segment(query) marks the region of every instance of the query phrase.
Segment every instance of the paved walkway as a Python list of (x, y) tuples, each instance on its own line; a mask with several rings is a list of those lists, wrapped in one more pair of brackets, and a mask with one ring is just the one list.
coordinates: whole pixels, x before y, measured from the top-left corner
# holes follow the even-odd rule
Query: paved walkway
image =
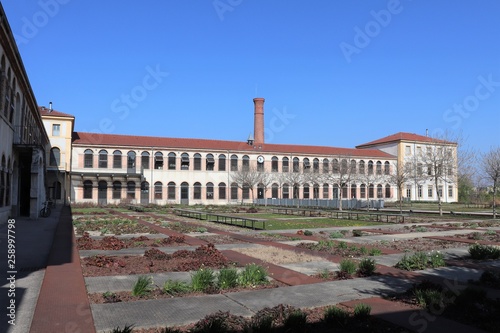
[[(38, 333), (79, 332), (83, 333), (110, 332), (113, 328), (133, 324), (137, 327), (148, 327), (160, 324), (172, 326), (192, 323), (217, 310), (228, 311), (236, 315), (251, 316), (261, 308), (284, 304), (307, 308), (342, 303), (353, 307), (358, 301), (372, 305), (372, 314), (411, 330), (417, 331), (425, 325), (426, 333), (448, 331), (452, 326), (454, 332), (480, 332), (469, 327), (438, 317), (431, 322), (421, 321), (422, 311), (401, 308), (383, 301), (380, 296), (404, 291), (418, 280), (431, 279), (460, 288), (465, 286), (465, 281), (478, 278), (482, 272), (476, 267), (449, 267), (418, 272), (404, 272), (389, 266), (398, 258), (396, 254), (383, 256), (378, 268), (381, 275), (342, 281), (320, 282), (300, 270), (315, 270), (315, 263), (311, 263), (289, 267), (285, 265), (269, 265), (269, 273), (289, 285), (288, 287), (192, 297), (140, 301), (132, 303), (89, 304), (85, 284), (89, 290), (98, 292), (130, 289), (131, 277), (82, 278), (79, 254), (76, 248), (69, 206), (61, 210), (56, 210), (50, 218), (33, 221), (20, 219), (16, 221), (16, 229), (19, 233), (16, 290), (16, 326), (8, 325), (7, 320), (0, 321), (0, 332), (17, 333), (34, 332)], [(188, 279), (186, 273), (154, 274), (156, 283), (169, 278)], [(247, 259), (241, 253), (232, 251), (229, 245), (223, 251), (230, 256), (243, 262)], [(0, 297), (3, 306), (8, 303), (8, 284), (3, 284)], [(0, 244), (5, 252), (6, 226), (2, 225), (0, 229)], [(0, 276), (3, 280), (7, 278), (6, 259), (3, 255)], [(203, 244), (202, 240), (191, 237), (185, 237), (192, 246)], [(156, 227), (157, 231), (168, 235), (173, 233), (164, 228)], [(274, 242), (273, 245), (288, 249), (293, 246)], [(490, 297), (500, 297), (499, 291), (493, 291)], [(463, 255), (463, 251), (455, 251), (454, 256)], [(324, 258), (335, 263), (337, 258)], [(322, 262), (318, 262), (316, 267), (321, 267)], [(140, 223), (151, 225), (145, 220)]]

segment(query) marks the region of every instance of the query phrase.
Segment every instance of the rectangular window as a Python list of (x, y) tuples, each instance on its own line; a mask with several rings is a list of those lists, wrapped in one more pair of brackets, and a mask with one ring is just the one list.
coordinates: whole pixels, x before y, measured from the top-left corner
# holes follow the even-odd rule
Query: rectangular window
[(407, 145), (406, 147), (405, 145), (405, 155), (407, 155), (407, 156), (411, 155), (411, 146)]
[(422, 185), (418, 185), (418, 197), (421, 198), (422, 198), (423, 188), (423, 186)]
[(328, 199), (329, 197), (329, 187), (325, 186), (323, 186), (323, 199)]
[(149, 159), (150, 161), (149, 155), (142, 155), (141, 157), (141, 161), (142, 169), (149, 169)]
[(433, 198), (433, 186), (428, 186), (428, 198)]
[(453, 187), (454, 186), (450, 185), (448, 187), (448, 195), (451, 199), (453, 196)]
[(407, 185), (406, 190), (406, 198), (411, 198), (412, 187), (409, 185)]
[(226, 159), (224, 158), (219, 158), (218, 165), (218, 171), (226, 171)]
[(52, 127), (52, 136), (60, 136), (60, 124), (53, 124)]
[(282, 191), (282, 195), (283, 199), (288, 199), (289, 197), (289, 188), (288, 186), (284, 186)]
[(438, 186), (438, 191), (439, 197), (443, 197), (443, 186), (441, 185)]

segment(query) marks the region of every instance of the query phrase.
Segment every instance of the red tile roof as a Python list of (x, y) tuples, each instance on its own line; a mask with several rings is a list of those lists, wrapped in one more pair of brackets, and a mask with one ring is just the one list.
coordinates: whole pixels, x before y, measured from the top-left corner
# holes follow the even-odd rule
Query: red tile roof
[(392, 159), (396, 157), (376, 149), (366, 149), (344, 148), (321, 146), (313, 146), (282, 144), (266, 144), (250, 146), (245, 142), (203, 139), (179, 138), (156, 137), (125, 135), (93, 133), (83, 132), (73, 132), (73, 146), (103, 146), (126, 147), (139, 147), (144, 149), (159, 148), (182, 149), (192, 149), (225, 150), (233, 152), (240, 151), (253, 152), (290, 154), (334, 156), (368, 157)]
[(453, 144), (455, 143), (430, 137), (416, 134), (412, 133), (400, 132), (395, 134), (363, 144), (355, 146), (358, 148), (363, 148), (381, 144), (402, 141), (410, 141), (436, 143), (443, 143)]
[(73, 115), (68, 114), (54, 110), (51, 110), (45, 107), (41, 106), (38, 107), (38, 108), (41, 115), (44, 116), (64, 117), (75, 118)]

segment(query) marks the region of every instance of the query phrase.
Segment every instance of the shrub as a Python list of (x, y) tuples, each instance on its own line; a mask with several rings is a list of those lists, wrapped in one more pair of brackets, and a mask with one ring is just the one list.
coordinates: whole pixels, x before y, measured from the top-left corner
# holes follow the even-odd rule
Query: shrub
[(331, 306), (326, 308), (324, 312), (323, 319), (327, 324), (337, 324), (341, 326), (345, 326), (347, 324), (349, 317), (349, 313), (345, 310), (335, 306)]
[(140, 276), (136, 282), (132, 290), (132, 295), (135, 296), (143, 296), (148, 294), (152, 289), (151, 287), (152, 283), (152, 278), (147, 276)]
[(244, 332), (247, 333), (266, 333), (271, 332), (272, 328), (273, 318), (269, 315), (265, 315), (263, 316), (254, 316), (250, 321), (245, 327)]
[(441, 309), (445, 307), (444, 298), (444, 294), (441, 290), (431, 289), (415, 289), (414, 294), (416, 298), (419, 305), (429, 310), (432, 309), (432, 310)]
[(134, 325), (126, 325), (124, 326), (126, 327), (122, 328), (117, 327), (112, 330), (111, 333), (132, 333)]
[(168, 258), (169, 256), (165, 253), (155, 248), (152, 248), (145, 251), (144, 256), (145, 257), (149, 259), (160, 260), (164, 260)]
[(203, 233), (207, 232), (208, 230), (207, 228), (203, 227), (198, 227), (197, 229), (196, 227), (196, 232)]
[(428, 254), (429, 262), (429, 263), (432, 268), (441, 267), (445, 266), (446, 264), (444, 259), (444, 255), (438, 251), (434, 251)]
[(114, 303), (119, 302), (121, 301), (117, 294), (112, 292), (107, 291), (102, 294), (104, 301), (104, 303)]
[(190, 291), (191, 287), (185, 282), (168, 279), (164, 284), (162, 289), (164, 293), (172, 295), (172, 296), (186, 293)]
[(500, 256), (500, 249), (496, 247), (487, 245), (483, 245), (479, 244), (475, 244), (471, 245), (468, 250), (470, 255), (472, 259), (498, 259)]
[(439, 252), (434, 252), (429, 253), (421, 252), (417, 252), (412, 255), (405, 254), (403, 257), (395, 266), (397, 268), (410, 271), (417, 270), (421, 270), (430, 267), (436, 268), (437, 267), (445, 266), (444, 256)]
[(226, 322), (226, 318), (228, 314), (220, 311), (217, 312), (217, 313), (209, 315), (197, 322), (191, 331), (191, 332), (196, 333), (222, 333), (229, 332), (227, 326)]
[(368, 258), (364, 258), (359, 262), (358, 267), (358, 274), (362, 275), (363, 276), (369, 276), (373, 274), (375, 272), (376, 268), (375, 260), (373, 259)]
[(240, 273), (239, 280), (240, 284), (244, 286), (252, 286), (264, 284), (268, 283), (267, 279), (268, 275), (267, 271), (262, 266), (254, 264), (250, 264), (245, 266), (244, 270)]
[(420, 226), (421, 227), (417, 227), (416, 226), (415, 231), (420, 232), (425, 232), (428, 230), (424, 227)]
[(481, 240), (482, 238), (482, 233), (478, 232), (474, 232), (468, 235), (469, 240), (470, 239), (477, 240)]
[(348, 247), (347, 243), (343, 241), (340, 241), (337, 245), (338, 248), (341, 249), (347, 249)]
[(238, 285), (238, 279), (239, 275), (237, 270), (234, 268), (224, 268), (219, 271), (218, 278), (218, 287), (221, 289), (227, 289), (235, 287)]
[(306, 331), (307, 319), (307, 314), (302, 311), (303, 310), (297, 309), (288, 315), (284, 321), (283, 325), (283, 329), (287, 332), (304, 332)]
[(354, 318), (359, 319), (367, 319), (369, 316), (371, 311), (371, 307), (369, 305), (362, 303), (360, 303), (355, 306), (353, 314), (354, 314)]
[(313, 232), (309, 230), (305, 230), (304, 233), (305, 236), (312, 236), (313, 234)]
[(329, 237), (332, 238), (343, 238), (344, 236), (344, 234), (338, 231), (337, 231), (330, 233)]
[(357, 266), (356, 262), (350, 259), (344, 259), (339, 263), (340, 273), (341, 273), (340, 276), (343, 277), (349, 277), (356, 272)]
[(369, 250), (369, 255), (372, 256), (381, 255), (382, 253), (383, 252), (379, 249), (377, 248), (373, 248)]
[(358, 249), (359, 251), (362, 255), (367, 255), (368, 253), (368, 251), (365, 246), (362, 246)]
[(214, 285), (215, 276), (213, 270), (209, 268), (202, 268), (194, 272), (191, 276), (191, 287), (193, 291), (199, 291), (204, 292), (210, 290)]
[(363, 234), (364, 233), (360, 230), (352, 230), (352, 233), (354, 237), (361, 237)]

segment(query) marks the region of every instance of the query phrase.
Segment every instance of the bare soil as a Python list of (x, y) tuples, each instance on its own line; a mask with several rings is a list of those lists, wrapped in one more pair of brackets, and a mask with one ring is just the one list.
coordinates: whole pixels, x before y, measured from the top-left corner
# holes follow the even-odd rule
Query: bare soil
[(99, 240), (91, 238), (89, 233), (85, 232), (82, 237), (77, 238), (77, 245), (79, 250), (120, 250), (124, 248), (138, 248), (155, 247), (178, 246), (182, 246), (186, 245), (184, 236), (173, 236), (162, 238), (149, 238), (146, 236), (133, 237), (129, 239), (120, 239), (114, 236), (107, 236)]

